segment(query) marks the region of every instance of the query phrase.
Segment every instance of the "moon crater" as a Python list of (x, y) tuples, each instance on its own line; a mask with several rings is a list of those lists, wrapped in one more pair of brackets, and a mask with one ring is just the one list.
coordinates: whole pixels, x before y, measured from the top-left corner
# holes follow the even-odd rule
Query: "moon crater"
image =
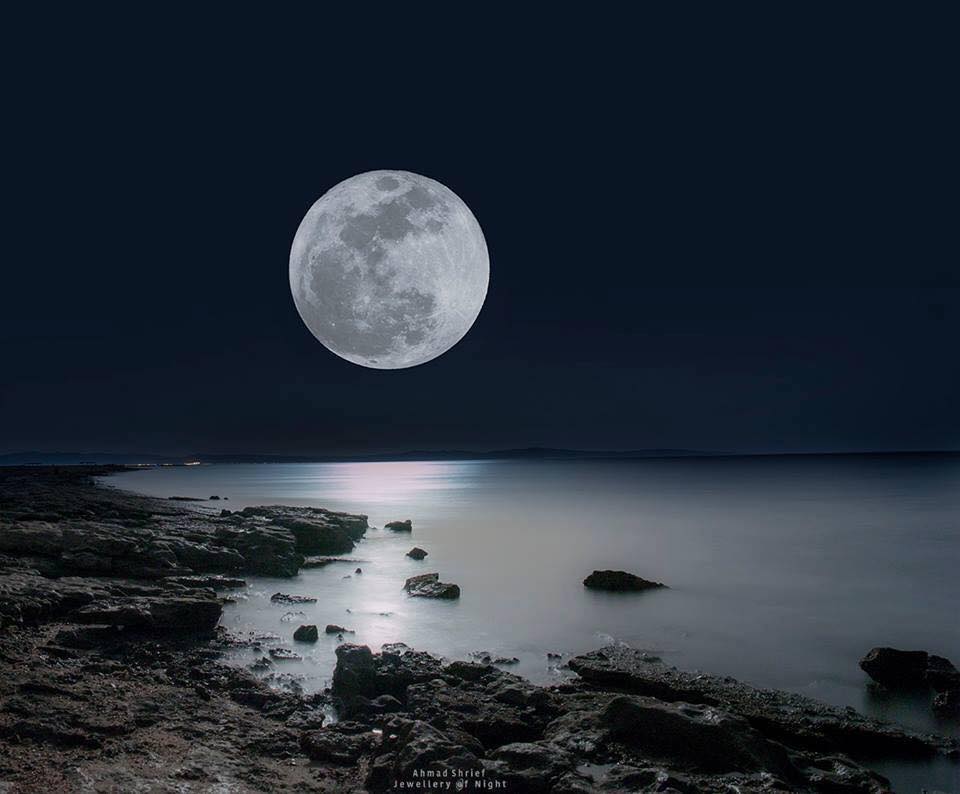
[(358, 365), (380, 369), (397, 369), (420, 365), (446, 352), (468, 332), (483, 305), (489, 281), (489, 257), (482, 230), (466, 204), (443, 184), (419, 175), (402, 171), (374, 171), (351, 177), (324, 194), (308, 211), (295, 235), (290, 258), (290, 282), (293, 299), (304, 322), (316, 338), (337, 355)]

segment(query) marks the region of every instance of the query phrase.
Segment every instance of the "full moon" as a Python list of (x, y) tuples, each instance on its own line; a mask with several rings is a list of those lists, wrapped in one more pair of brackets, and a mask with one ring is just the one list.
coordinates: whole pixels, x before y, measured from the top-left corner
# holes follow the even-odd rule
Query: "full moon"
[(336, 185), (315, 202), (301, 222), (292, 245), (289, 271), (291, 291), (300, 316), (313, 335), (333, 353), (355, 364), (378, 369), (397, 369), (417, 366), (438, 357), (455, 345), (469, 331), (484, 303), (489, 281), (489, 255), (481, 227), (465, 203), (447, 187), (427, 177), (404, 171), (381, 170), (356, 175)]

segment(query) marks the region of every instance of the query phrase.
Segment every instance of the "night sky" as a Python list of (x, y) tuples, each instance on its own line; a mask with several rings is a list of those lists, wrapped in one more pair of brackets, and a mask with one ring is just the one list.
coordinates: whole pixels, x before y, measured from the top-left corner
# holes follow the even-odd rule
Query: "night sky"
[[(757, 8), (739, 20), (687, 7), (682, 18), (512, 20), (484, 25), (436, 19), (416, 37), (391, 20), (275, 19), (142, 19), (84, 16), (18, 22), (8, 52), (5, 245), (0, 313), (0, 450), (332, 454), (391, 450), (544, 446), (609, 449), (669, 447), (721, 451), (960, 449), (960, 274), (958, 270), (956, 55), (946, 19), (882, 17), (865, 5), (848, 18), (759, 18)], [(306, 329), (294, 308), (288, 285), (288, 249), (304, 212), (327, 188), (356, 173), (381, 168), (412, 170), (441, 181), (466, 201), (483, 227), (492, 258), (488, 301), (470, 333), (444, 357), (414, 369), (381, 372), (352, 365), (328, 352)]]

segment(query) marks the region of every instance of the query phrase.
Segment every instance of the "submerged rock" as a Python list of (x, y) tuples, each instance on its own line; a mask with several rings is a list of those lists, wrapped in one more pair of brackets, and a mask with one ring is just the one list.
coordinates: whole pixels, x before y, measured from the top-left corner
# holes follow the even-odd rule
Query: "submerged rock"
[(354, 633), (354, 631), (335, 624), (328, 624), (325, 629), (325, 634), (335, 634)]
[(307, 603), (316, 603), (317, 599), (314, 597), (294, 595), (279, 592), (272, 595), (270, 600), (274, 603), (300, 604)]
[(399, 521), (392, 521), (385, 524), (384, 528), (396, 532), (412, 532), (412, 520), (410, 519)]
[(298, 627), (294, 633), (293, 638), (294, 640), (302, 642), (316, 642), (320, 636), (316, 625), (309, 625), (305, 624)]
[(415, 560), (423, 560), (428, 554), (426, 551), (419, 547), (415, 547), (407, 552), (406, 556), (410, 557)]
[(633, 591), (640, 591), (667, 587), (661, 583), (647, 580), (629, 572), (614, 570), (595, 570), (582, 581), (586, 588), (618, 592)]
[(456, 584), (440, 582), (438, 573), (428, 573), (409, 578), (404, 584), (404, 588), (411, 596), (418, 597), (453, 600), (460, 598), (460, 588)]

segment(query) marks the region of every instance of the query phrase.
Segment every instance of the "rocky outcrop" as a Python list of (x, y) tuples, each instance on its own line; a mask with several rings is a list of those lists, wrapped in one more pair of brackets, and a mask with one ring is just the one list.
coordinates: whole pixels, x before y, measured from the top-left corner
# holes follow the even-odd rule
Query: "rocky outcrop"
[(407, 552), (406, 556), (410, 557), (415, 560), (423, 560), (428, 554), (426, 551), (419, 547), (415, 547)]
[(408, 578), (403, 586), (410, 596), (417, 597), (452, 600), (460, 598), (460, 588), (457, 584), (439, 582), (439, 573), (429, 573)]
[(316, 625), (302, 625), (294, 631), (293, 640), (301, 642), (316, 642), (320, 636)]
[[(669, 790), (707, 792), (778, 790), (798, 791), (887, 792), (886, 781), (832, 748), (826, 751), (800, 729), (795, 733), (778, 729), (779, 720), (759, 718), (768, 704), (756, 691), (732, 693), (724, 704), (674, 700), (596, 687), (588, 680), (546, 690), (488, 665), (460, 661), (445, 665), (428, 655), (404, 647), (386, 648), (377, 655), (366, 646), (340, 645), (332, 690), (345, 721), (339, 731), (354, 738), (340, 742), (328, 727), (306, 739), (312, 758), (356, 764), (369, 757), (366, 787), (381, 792), (429, 771), (432, 775), (469, 774), (521, 791), (568, 792)], [(633, 665), (664, 666), (645, 658), (639, 662), (627, 656), (614, 660), (588, 655), (581, 658), (584, 671), (605, 660), (604, 675), (618, 673), (620, 684), (634, 676)], [(827, 723), (842, 723), (850, 719), (845, 713), (820, 707), (819, 730), (828, 734)], [(908, 740), (900, 749), (935, 752), (950, 749), (951, 744), (920, 740), (917, 745)], [(885, 736), (883, 729), (864, 721), (861, 749), (878, 735)], [(811, 716), (803, 709), (790, 718), (798, 729)], [(367, 729), (374, 724), (384, 731), (379, 741), (374, 741)], [(694, 695), (697, 676), (691, 676), (685, 692)], [(723, 678), (726, 689), (742, 686)]]
[(851, 710), (836, 709), (800, 695), (772, 690), (756, 689), (727, 678), (683, 672), (665, 665), (656, 657), (628, 647), (610, 646), (572, 659), (567, 663), (586, 683), (598, 688), (611, 688), (668, 702), (715, 706), (743, 717), (755, 728), (770, 738), (802, 748), (818, 751), (840, 751), (854, 754), (876, 752), (915, 756), (933, 755), (943, 752), (956, 752), (958, 746), (953, 741), (900, 728), (864, 717)]
[(384, 526), (385, 529), (397, 532), (412, 532), (412, 519), (401, 520), (388, 522)]
[(872, 679), (885, 686), (895, 689), (920, 688), (929, 686), (938, 691), (960, 688), (960, 673), (949, 660), (939, 656), (929, 654), (925, 651), (906, 651), (888, 647), (874, 647), (860, 661), (860, 666)]
[(629, 572), (612, 570), (595, 570), (583, 580), (584, 586), (591, 589), (619, 592), (641, 591), (667, 587), (664, 584), (647, 580)]
[(908, 651), (887, 647), (874, 647), (860, 661), (860, 667), (876, 682), (890, 689), (932, 689), (935, 693), (931, 705), (935, 713), (944, 717), (951, 717), (960, 714), (960, 672), (948, 659), (923, 651)]

